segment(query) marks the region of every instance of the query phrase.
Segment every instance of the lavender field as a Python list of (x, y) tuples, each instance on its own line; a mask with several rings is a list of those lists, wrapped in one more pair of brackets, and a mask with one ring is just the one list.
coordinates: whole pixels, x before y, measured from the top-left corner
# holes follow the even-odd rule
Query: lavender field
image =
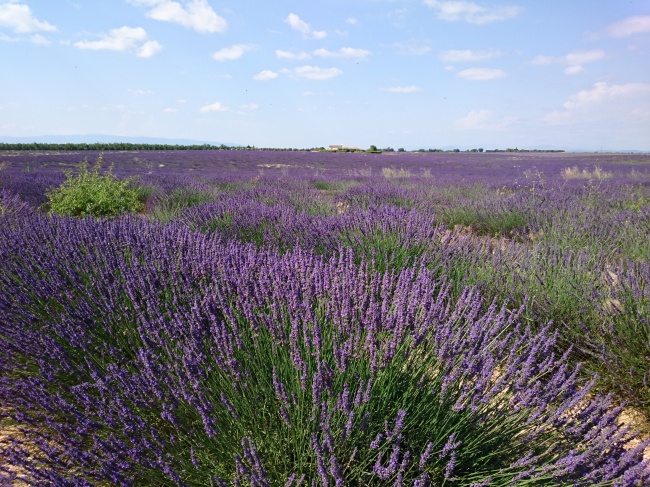
[[(0, 158), (0, 481), (18, 485), (105, 486), (328, 486), (332, 485), (495, 486), (517, 485), (650, 486), (650, 154), (498, 153), (337, 153), (290, 151), (203, 151), (77, 152), (2, 152)], [(51, 211), (49, 196), (87, 159), (91, 163), (99, 158), (117, 179), (130, 178), (143, 206), (113, 218), (71, 217)]]

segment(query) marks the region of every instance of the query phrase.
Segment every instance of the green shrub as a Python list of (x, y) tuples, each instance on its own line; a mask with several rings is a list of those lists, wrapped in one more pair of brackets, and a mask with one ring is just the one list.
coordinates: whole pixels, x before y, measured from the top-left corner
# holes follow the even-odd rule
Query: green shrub
[(76, 174), (71, 171), (66, 171), (66, 181), (58, 187), (46, 193), (49, 203), (49, 212), (76, 217), (92, 216), (97, 217), (112, 217), (123, 213), (143, 211), (144, 207), (139, 189), (134, 184), (134, 177), (121, 180), (112, 174), (112, 166), (101, 175), (100, 170), (103, 159), (100, 155), (92, 169), (88, 170), (88, 164), (86, 160), (79, 164)]

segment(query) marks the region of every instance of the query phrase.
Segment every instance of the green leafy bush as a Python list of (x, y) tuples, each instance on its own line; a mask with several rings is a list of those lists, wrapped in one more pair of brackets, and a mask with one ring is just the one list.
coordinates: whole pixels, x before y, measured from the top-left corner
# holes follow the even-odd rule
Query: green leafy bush
[(92, 170), (88, 168), (88, 164), (86, 160), (79, 164), (76, 174), (71, 171), (66, 171), (66, 181), (57, 188), (46, 193), (49, 203), (49, 212), (78, 217), (90, 216), (99, 217), (112, 217), (123, 213), (143, 211), (144, 207), (140, 191), (134, 184), (134, 177), (121, 180), (112, 174), (112, 166), (101, 175), (100, 170), (103, 159), (100, 154)]

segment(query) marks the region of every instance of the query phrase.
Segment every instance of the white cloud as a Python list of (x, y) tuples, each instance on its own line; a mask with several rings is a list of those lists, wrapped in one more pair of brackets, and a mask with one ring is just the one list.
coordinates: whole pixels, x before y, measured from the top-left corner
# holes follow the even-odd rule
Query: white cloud
[(565, 74), (570, 75), (578, 74), (585, 71), (583, 64), (597, 61), (603, 59), (606, 55), (604, 51), (600, 49), (594, 49), (596, 50), (582, 51), (573, 51), (563, 56), (553, 57), (554, 56), (540, 55), (536, 56), (531, 62), (531, 64), (539, 65), (560, 64), (566, 64)]
[(504, 77), (507, 74), (502, 70), (498, 69), (484, 68), (470, 68), (462, 71), (458, 72), (458, 76), (465, 79), (469, 80), (478, 81), (482, 81), (496, 79)]
[(101, 34), (99, 40), (93, 41), (89, 41), (85, 40), (74, 43), (74, 46), (81, 49), (94, 50), (110, 50), (119, 51), (136, 50), (136, 54), (140, 57), (149, 57), (160, 51), (161, 47), (156, 41), (147, 41), (148, 36), (145, 30), (140, 27), (129, 27), (126, 26), (110, 30), (107, 34)]
[(351, 25), (356, 25), (358, 24), (358, 20), (357, 19), (353, 17), (350, 17), (346, 19), (346, 23), (350, 24)]
[(309, 53), (303, 52), (294, 53), (294, 52), (279, 50), (275, 51), (277, 59), (298, 60), (303, 60), (312, 58)]
[(132, 4), (140, 5), (144, 5), (151, 8), (146, 14), (149, 18), (178, 24), (186, 28), (194, 30), (200, 33), (219, 33), (227, 31), (227, 22), (215, 12), (209, 4), (207, 0), (186, 0), (182, 3), (170, 0), (130, 0)]
[(392, 93), (413, 93), (420, 92), (421, 90), (422, 89), (416, 86), (402, 86), (400, 87), (396, 87), (382, 88), (379, 90)]
[(454, 127), (459, 130), (503, 131), (510, 125), (515, 122), (515, 118), (509, 117), (500, 119), (496, 119), (490, 110), (472, 110), (462, 118), (455, 120)]
[(343, 73), (340, 69), (336, 68), (323, 68), (312, 66), (307, 65), (300, 67), (296, 68), (292, 71), (296, 76), (307, 79), (314, 80), (328, 80), (338, 76)]
[(8, 36), (0, 32), (0, 41), (5, 42), (19, 42), (28, 41), (34, 44), (45, 46), (51, 45), (52, 41), (45, 37), (39, 34), (33, 34), (27, 37), (17, 36)]
[(166, 108), (162, 110), (164, 111), (162, 112), (167, 113), (174, 113), (178, 111), (178, 109), (174, 108)]
[(466, 50), (448, 50), (440, 52), (440, 59), (445, 62), (451, 63), (464, 62), (474, 62), (494, 58), (500, 56), (501, 52), (497, 50), (486, 50), (482, 51)]
[(162, 50), (162, 46), (158, 42), (154, 40), (155, 41), (147, 41), (137, 50), (136, 54), (138, 57), (147, 58), (153, 56)]
[(200, 108), (200, 112), (206, 113), (213, 112), (226, 112), (230, 110), (230, 109), (219, 102), (215, 102), (215, 103), (207, 105), (204, 106)]
[(544, 121), (554, 125), (568, 124), (580, 121), (591, 121), (597, 118), (605, 118), (611, 116), (613, 120), (618, 116), (626, 119), (632, 111), (637, 110), (639, 106), (650, 106), (650, 83), (631, 83), (616, 85), (610, 85), (606, 82), (598, 82), (590, 89), (581, 91), (569, 97), (567, 101), (562, 105), (562, 109), (556, 110), (543, 117)]
[(361, 60), (365, 59), (371, 54), (368, 50), (345, 47), (335, 51), (330, 51), (323, 48), (315, 50), (313, 54), (319, 57), (328, 58), (339, 58)]
[(262, 81), (271, 80), (276, 78), (280, 75), (279, 74), (270, 70), (264, 70), (254, 76), (253, 79)]
[(0, 5), (0, 26), (7, 27), (20, 34), (30, 33), (44, 31), (53, 32), (57, 31), (57, 27), (45, 21), (37, 19), (33, 14), (29, 6), (11, 1)]
[(393, 48), (397, 54), (402, 55), (409, 55), (418, 56), (426, 54), (432, 50), (430, 41), (409, 40), (404, 42), (397, 42), (393, 43)]
[(289, 24), (292, 29), (297, 31), (303, 34), (306, 38), (322, 39), (327, 35), (325, 31), (314, 31), (309, 24), (304, 21), (297, 15), (291, 12), (284, 21)]
[(242, 57), (244, 54), (252, 49), (251, 45), (241, 44), (237, 44), (232, 46), (223, 48), (217, 51), (212, 54), (212, 58), (217, 61), (223, 62), (229, 60), (236, 60)]
[(139, 96), (152, 95), (153, 93), (154, 92), (150, 90), (136, 89), (129, 89), (128, 91), (135, 96)]
[(6, 35), (2, 33), (0, 33), (0, 41), (7, 42), (17, 42), (21, 39), (15, 37), (11, 37)]
[(522, 9), (516, 6), (494, 6), (484, 7), (474, 2), (463, 0), (451, 0), (447, 1), (433, 0), (423, 0), (424, 4), (436, 10), (439, 19), (449, 21), (455, 21), (462, 20), (474, 24), (482, 24), (514, 18)]
[(551, 57), (553, 56), (541, 55), (537, 55), (531, 62), (531, 64), (538, 65), (546, 65), (554, 63), (559, 58)]
[(88, 111), (117, 112), (124, 112), (127, 110), (127, 106), (121, 102), (116, 104), (110, 104), (97, 106), (95, 105), (84, 104), (77, 106), (68, 106), (67, 111), (71, 112), (83, 110)]
[(491, 112), (487, 110), (471, 110), (465, 117), (458, 119), (453, 123), (455, 127), (461, 130), (473, 130), (479, 128), (485, 124), (491, 117)]
[(47, 45), (51, 45), (52, 41), (39, 34), (34, 34), (29, 37), (29, 39), (32, 43), (45, 46)]
[(249, 103), (241, 106), (240, 108), (246, 110), (257, 110), (259, 107), (259, 105), (255, 103)]
[(580, 65), (573, 65), (566, 68), (565, 67), (564, 73), (568, 75), (572, 75), (579, 74), (585, 71), (584, 67)]
[(574, 51), (566, 55), (564, 58), (567, 64), (574, 66), (575, 65), (580, 65), (591, 62), (603, 59), (605, 56), (605, 52), (602, 50), (592, 50), (590, 51)]
[(632, 16), (611, 25), (606, 28), (606, 32), (613, 37), (625, 37), (646, 32), (650, 32), (650, 15), (644, 16)]

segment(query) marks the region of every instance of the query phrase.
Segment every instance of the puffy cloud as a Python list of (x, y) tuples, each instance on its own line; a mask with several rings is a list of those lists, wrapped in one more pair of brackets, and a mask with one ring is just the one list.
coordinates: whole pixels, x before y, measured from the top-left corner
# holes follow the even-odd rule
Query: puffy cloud
[(215, 12), (209, 4), (207, 0), (187, 0), (182, 3), (170, 0), (129, 0), (136, 5), (143, 5), (151, 8), (146, 12), (146, 16), (156, 20), (179, 24), (186, 28), (194, 30), (200, 33), (219, 33), (227, 31), (227, 22)]
[(128, 91), (135, 96), (141, 96), (152, 95), (153, 93), (154, 92), (150, 90), (136, 89), (129, 89)]
[(29, 39), (32, 43), (45, 46), (47, 45), (51, 45), (52, 41), (39, 34), (34, 34), (29, 37)]
[(357, 19), (353, 17), (350, 17), (346, 19), (346, 23), (350, 24), (351, 25), (356, 25), (358, 24), (358, 20)]
[(458, 72), (458, 76), (465, 79), (469, 80), (478, 81), (482, 81), (496, 79), (504, 77), (507, 74), (502, 70), (498, 69), (484, 68), (470, 68), (462, 71)]
[(455, 127), (461, 130), (472, 130), (483, 127), (487, 121), (489, 121), (491, 117), (491, 112), (488, 110), (471, 110), (466, 116), (455, 121), (454, 124)]
[(213, 112), (226, 112), (230, 110), (230, 109), (219, 102), (215, 102), (215, 103), (207, 105), (204, 106), (200, 108), (200, 112), (206, 113)]
[(486, 50), (482, 51), (466, 50), (448, 50), (440, 52), (440, 59), (445, 62), (451, 63), (464, 62), (473, 62), (490, 59), (501, 55), (501, 52), (497, 50)]
[(515, 118), (509, 117), (500, 119), (496, 119), (490, 110), (471, 110), (463, 117), (454, 121), (454, 127), (459, 130), (470, 130), (493, 131), (501, 131), (505, 129), (515, 122)]
[(397, 54), (402, 55), (409, 55), (418, 56), (426, 54), (432, 50), (430, 41), (409, 40), (409, 41), (393, 43), (393, 48)]
[(541, 55), (537, 55), (531, 62), (531, 64), (540, 65), (546, 65), (554, 63), (559, 58), (551, 57), (553, 56)]
[(289, 24), (292, 29), (302, 33), (305, 37), (317, 39), (323, 39), (327, 35), (325, 31), (314, 31), (309, 24), (304, 21), (297, 15), (291, 12), (284, 21)]
[(249, 103), (241, 106), (241, 109), (248, 110), (255, 110), (259, 108), (259, 105), (255, 103)]
[(370, 55), (370, 51), (362, 49), (358, 49), (354, 48), (345, 47), (335, 51), (330, 51), (323, 48), (315, 50), (313, 54), (320, 57), (327, 58), (337, 58), (352, 59), (361, 60), (365, 59)]
[(249, 51), (253, 48), (251, 46), (244, 44), (237, 44), (232, 46), (223, 48), (217, 51), (212, 54), (212, 58), (218, 61), (223, 62), (229, 60), (235, 60), (241, 58), (245, 52)]
[(566, 68), (565, 67), (564, 73), (568, 75), (572, 75), (579, 74), (585, 71), (584, 67), (580, 65), (573, 65)]
[(571, 75), (578, 74), (585, 71), (583, 64), (600, 60), (605, 57), (605, 51), (598, 49), (594, 50), (584, 51), (573, 51), (563, 56), (553, 57), (554, 56), (540, 55), (535, 57), (531, 62), (532, 64), (539, 65), (547, 65), (557, 63), (562, 64), (566, 64), (565, 74)]
[(597, 115), (602, 118), (612, 115), (613, 119), (617, 118), (617, 114), (622, 118), (642, 106), (647, 106), (650, 102), (650, 83), (630, 83), (615, 85), (610, 85), (606, 82), (596, 82), (592, 89), (582, 90), (569, 97), (560, 110), (556, 110), (543, 117), (544, 121), (554, 125), (576, 123), (574, 122), (593, 120)]
[(167, 113), (174, 113), (178, 111), (178, 109), (174, 108), (166, 108), (162, 110), (164, 111), (162, 112)]
[(641, 33), (650, 32), (650, 15), (644, 16), (633, 16), (612, 24), (606, 28), (606, 32), (613, 37), (625, 37)]
[(338, 76), (342, 74), (341, 70), (337, 68), (323, 68), (312, 66), (308, 65), (296, 68), (291, 72), (299, 77), (312, 80), (328, 80)]
[(138, 57), (147, 58), (153, 56), (162, 50), (162, 47), (157, 41), (153, 40), (145, 42), (137, 51), (136, 54)]
[(574, 51), (566, 55), (564, 59), (568, 65), (580, 65), (602, 59), (605, 57), (605, 52), (602, 50), (592, 50), (590, 51)]
[(412, 85), (412, 86), (391, 87), (387, 88), (382, 88), (379, 90), (392, 93), (414, 93), (422, 91), (421, 88)]
[(463, 0), (450, 0), (446, 1), (434, 0), (423, 0), (424, 4), (436, 10), (439, 19), (449, 21), (455, 21), (462, 20), (474, 24), (482, 24), (514, 18), (522, 9), (516, 6), (494, 6), (484, 7), (474, 2)]
[(109, 50), (120, 51), (135, 50), (138, 57), (149, 57), (160, 51), (161, 47), (159, 43), (155, 41), (147, 41), (148, 36), (145, 30), (140, 27), (130, 27), (125, 26), (111, 30), (105, 34), (101, 34), (99, 40), (93, 41), (84, 40), (74, 43), (74, 46), (81, 49), (94, 50)]
[(254, 76), (253, 79), (262, 81), (271, 80), (276, 78), (280, 75), (279, 74), (270, 70), (264, 70)]
[(288, 51), (277, 50), (275, 51), (277, 59), (298, 60), (303, 60), (312, 58), (309, 53), (303, 52), (296, 53)]
[(33, 14), (29, 6), (24, 4), (14, 2), (10, 2), (0, 5), (0, 26), (7, 27), (17, 33), (24, 34), (43, 31), (50, 32), (57, 31), (57, 27), (45, 21), (37, 19)]

